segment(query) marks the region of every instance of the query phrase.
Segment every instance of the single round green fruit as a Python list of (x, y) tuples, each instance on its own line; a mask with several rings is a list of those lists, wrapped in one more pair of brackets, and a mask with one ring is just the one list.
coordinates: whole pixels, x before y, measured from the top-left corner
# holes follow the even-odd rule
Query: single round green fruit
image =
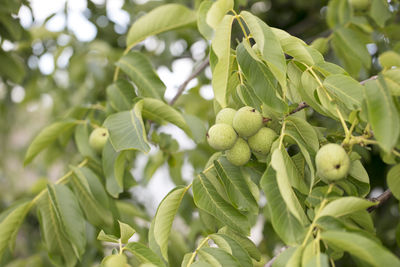
[(239, 136), (244, 137), (248, 137), (254, 135), (262, 126), (263, 122), (263, 118), (261, 114), (254, 108), (249, 106), (245, 106), (245, 107), (240, 108), (236, 113), (233, 120), (233, 127), (239, 135)]
[(370, 1), (368, 0), (350, 0), (350, 5), (356, 10), (363, 10), (367, 9), (370, 3)]
[(209, 130), (207, 134), (207, 140), (210, 146), (217, 150), (225, 150), (230, 149), (234, 145), (237, 138), (237, 134), (231, 126), (227, 124), (214, 124)]
[(316, 155), (315, 161), (317, 169), (317, 175), (322, 179), (328, 181), (333, 181), (341, 179), (346, 177), (350, 168), (350, 161), (349, 157), (343, 147), (337, 144), (332, 143), (323, 146), (319, 150)]
[(226, 151), (225, 154), (229, 162), (237, 166), (241, 166), (247, 163), (251, 157), (251, 153), (250, 148), (247, 143), (243, 138), (238, 138), (236, 142), (233, 147), (229, 150)]
[(126, 267), (127, 261), (127, 257), (123, 254), (113, 254), (115, 255), (111, 255), (105, 258), (104, 262), (104, 266), (107, 267)]
[(231, 108), (225, 108), (221, 110), (220, 110), (216, 116), (216, 124), (223, 123), (227, 124), (232, 126), (233, 124), (233, 119), (236, 113), (236, 110)]
[(109, 134), (107, 129), (102, 127), (101, 127), (94, 129), (91, 133), (89, 137), (89, 144), (97, 153), (101, 153), (104, 146), (107, 141)]
[(269, 128), (265, 127), (263, 127), (254, 135), (248, 138), (248, 142), (249, 146), (253, 152), (257, 152), (257, 154), (266, 155), (270, 152), (271, 146), (273, 142), (277, 137), (277, 135), (275, 131)]

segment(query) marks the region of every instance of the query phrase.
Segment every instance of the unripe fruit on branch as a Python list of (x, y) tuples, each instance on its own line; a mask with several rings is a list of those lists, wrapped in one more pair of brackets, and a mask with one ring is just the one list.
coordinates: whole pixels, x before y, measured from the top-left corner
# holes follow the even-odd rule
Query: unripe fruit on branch
[(248, 144), (252, 151), (262, 155), (266, 155), (270, 152), (271, 146), (273, 142), (277, 137), (277, 135), (275, 131), (269, 128), (265, 127), (263, 127), (254, 135), (248, 138)]
[(107, 141), (109, 134), (107, 129), (102, 127), (101, 127), (94, 129), (91, 133), (89, 137), (89, 144), (97, 153), (101, 153), (104, 146)]
[(220, 110), (216, 116), (216, 124), (223, 123), (227, 124), (232, 126), (234, 115), (235, 117), (236, 110), (231, 108), (225, 108), (221, 110)]
[(245, 106), (245, 107), (240, 108), (236, 113), (233, 119), (233, 127), (239, 135), (239, 136), (244, 137), (248, 137), (254, 135), (262, 126), (263, 122), (263, 118), (261, 114), (254, 108), (249, 106)]
[(209, 130), (207, 134), (207, 140), (210, 146), (217, 150), (225, 150), (230, 149), (234, 145), (237, 138), (237, 134), (231, 126), (227, 124), (214, 124)]
[(323, 146), (319, 150), (316, 155), (315, 161), (317, 169), (317, 175), (322, 179), (326, 181), (333, 181), (341, 179), (346, 177), (350, 168), (350, 161), (349, 157), (343, 147), (337, 144), (332, 143)]
[(237, 166), (241, 166), (247, 163), (251, 157), (251, 153), (250, 148), (247, 143), (243, 138), (238, 138), (236, 142), (233, 147), (225, 152), (227, 158), (230, 163)]

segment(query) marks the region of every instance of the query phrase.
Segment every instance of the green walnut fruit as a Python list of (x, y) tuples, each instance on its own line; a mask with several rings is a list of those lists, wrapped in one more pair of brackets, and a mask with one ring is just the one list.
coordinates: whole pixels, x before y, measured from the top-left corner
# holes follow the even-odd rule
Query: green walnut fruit
[(236, 142), (233, 147), (225, 152), (226, 157), (230, 163), (237, 166), (241, 166), (247, 163), (251, 157), (251, 153), (250, 148), (246, 141), (242, 138), (238, 138)]
[(270, 152), (271, 146), (273, 142), (277, 137), (277, 135), (275, 131), (269, 128), (265, 127), (263, 127), (254, 135), (248, 138), (248, 142), (249, 146), (253, 152), (256, 152), (257, 154), (266, 155)]
[(220, 110), (216, 116), (216, 124), (223, 123), (228, 124), (232, 126), (233, 124), (233, 119), (236, 113), (236, 110), (231, 108), (225, 108), (221, 110)]
[(317, 169), (317, 173), (321, 179), (328, 181), (333, 181), (341, 179), (346, 177), (349, 171), (350, 167), (350, 161), (349, 157), (343, 147), (337, 144), (332, 143), (323, 146), (319, 150), (316, 155), (315, 161)]
[(216, 124), (212, 126), (209, 130), (207, 134), (207, 140), (210, 146), (217, 150), (226, 150), (232, 148), (236, 141), (237, 137), (237, 135), (233, 128), (230, 125), (221, 123), (222, 124)]
[(114, 254), (116, 255), (111, 255), (105, 258), (104, 261), (104, 266), (107, 267), (126, 267), (127, 263), (127, 259), (125, 255), (123, 254)]
[(107, 129), (102, 127), (101, 127), (94, 129), (91, 133), (89, 137), (89, 144), (97, 153), (101, 153), (104, 146), (107, 141), (109, 134)]
[(350, 0), (350, 5), (356, 10), (364, 10), (368, 8), (370, 3), (369, 0)]
[(254, 135), (262, 126), (263, 122), (263, 118), (261, 114), (254, 108), (249, 106), (245, 106), (245, 107), (240, 108), (236, 113), (233, 119), (233, 127), (239, 135), (239, 136), (244, 137), (248, 137)]

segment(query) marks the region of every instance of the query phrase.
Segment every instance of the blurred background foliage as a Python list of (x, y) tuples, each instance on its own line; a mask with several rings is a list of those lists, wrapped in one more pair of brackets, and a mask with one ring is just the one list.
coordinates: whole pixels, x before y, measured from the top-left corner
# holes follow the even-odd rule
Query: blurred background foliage
[[(180, 3), (196, 10), (202, 0), (149, 1), (145, 0), (108, 1), (102, 0), (80, 1), (60, 0), (60, 8), (38, 19), (39, 9), (47, 9), (46, 1), (0, 0), (0, 154), (0, 211), (4, 210), (17, 200), (34, 196), (45, 186), (48, 180), (54, 181), (65, 173), (69, 164), (76, 164), (80, 159), (71, 138), (72, 132), (68, 134), (27, 167), (23, 167), (23, 157), (30, 142), (40, 129), (57, 119), (69, 116), (79, 118), (88, 113), (97, 119), (107, 97), (106, 88), (112, 81), (116, 62), (125, 48), (125, 37), (130, 24), (155, 7), (168, 3)], [(139, 156), (131, 166), (136, 185), (128, 192), (124, 192), (120, 197), (135, 204), (137, 208), (127, 207), (124, 217), (145, 235), (149, 219), (153, 215), (159, 202), (174, 184), (184, 184), (191, 180), (194, 173), (201, 171), (212, 152), (205, 143), (195, 147), (190, 141), (182, 142), (182, 134), (175, 128), (165, 127), (165, 133), (151, 137), (155, 140), (165, 139), (165, 146), (148, 156)], [(339, 53), (340, 49), (330, 42), (335, 28), (327, 24), (327, 6), (329, 1), (313, 0), (235, 0), (236, 10), (249, 10), (272, 26), (282, 29), (310, 44), (314, 41), (314, 45), (323, 52), (327, 60), (347, 67), (346, 60), (358, 60)], [(208, 55), (208, 44), (194, 27), (165, 33), (147, 39), (134, 48), (149, 57), (161, 78), (167, 86), (165, 97), (169, 101), (174, 95), (178, 87)], [(380, 54), (388, 50), (400, 51), (400, 29), (399, 2), (393, 0), (388, 2), (391, 13), (383, 22), (370, 14), (368, 10), (356, 11), (357, 19), (349, 27), (357, 33), (360, 41), (368, 50), (373, 65), (356, 69), (347, 68), (348, 72), (361, 81), (376, 74), (381, 68), (377, 59)], [(37, 218), (32, 213), (27, 219), (18, 235), (16, 251), (13, 255), (9, 254), (0, 265), (15, 266), (45, 266), (49, 264), (46, 253), (40, 240)], [(194, 114), (203, 120), (205, 125), (213, 123), (212, 90), (210, 86), (210, 71), (208, 67), (188, 87), (186, 92), (175, 105), (188, 114)], [(399, 219), (398, 204), (393, 199), (374, 212), (377, 234), (386, 247), (400, 255), (396, 238), (396, 223)], [(383, 162), (374, 150), (362, 149), (363, 160), (371, 179), (371, 195), (377, 196), (386, 188), (385, 179), (390, 158)], [(266, 219), (256, 226), (263, 237), (254, 235), (261, 251), (270, 257), (279, 247), (279, 239)], [(87, 251), (81, 266), (89, 266), (103, 257), (102, 247), (96, 239), (95, 229), (89, 231)], [(181, 235), (172, 235), (176, 248), (176, 255), (170, 256), (178, 262), (187, 249), (192, 250)], [(182, 203), (181, 214), (183, 219), (190, 221), (193, 202), (188, 198)], [(193, 220), (191, 229), (186, 229), (189, 239), (194, 240), (198, 231), (208, 231)], [(329, 127), (331, 122), (309, 111), (309, 115), (315, 125)], [(166, 187), (161, 189), (151, 182), (159, 167), (169, 165), (158, 173)], [(339, 264), (346, 267), (349, 259), (345, 257)], [(205, 214), (200, 214), (200, 220), (212, 220)], [(239, 29), (236, 38), (242, 38)]]

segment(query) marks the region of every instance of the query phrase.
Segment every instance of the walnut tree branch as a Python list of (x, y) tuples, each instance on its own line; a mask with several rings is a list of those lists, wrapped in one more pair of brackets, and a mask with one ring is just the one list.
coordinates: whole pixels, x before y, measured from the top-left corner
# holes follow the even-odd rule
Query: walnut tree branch
[(169, 105), (173, 105), (181, 95), (184, 91), (189, 82), (201, 73), (209, 64), (209, 58), (207, 58), (207, 59), (203, 61), (197, 69), (180, 85), (176, 94), (173, 98), (169, 103)]
[(390, 199), (393, 194), (392, 193), (390, 189), (385, 190), (382, 194), (375, 198), (369, 198), (369, 200), (373, 202), (377, 202), (377, 204), (368, 208), (367, 211), (370, 212), (371, 212), (379, 207), (383, 205), (383, 203)]

